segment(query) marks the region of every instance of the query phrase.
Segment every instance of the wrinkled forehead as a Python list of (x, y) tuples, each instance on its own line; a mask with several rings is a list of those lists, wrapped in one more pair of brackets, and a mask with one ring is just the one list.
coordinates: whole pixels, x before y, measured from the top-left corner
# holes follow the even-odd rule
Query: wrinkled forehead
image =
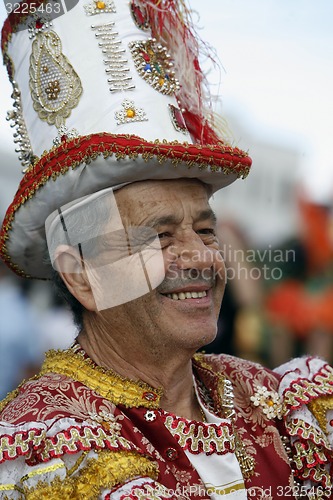
[(115, 192), (115, 197), (119, 211), (124, 223), (132, 225), (138, 225), (145, 224), (146, 219), (160, 212), (164, 213), (190, 210), (195, 211), (201, 211), (205, 208), (209, 208), (209, 198), (211, 194), (211, 188), (197, 179), (181, 179), (179, 180), (147, 181), (138, 182), (128, 185)]

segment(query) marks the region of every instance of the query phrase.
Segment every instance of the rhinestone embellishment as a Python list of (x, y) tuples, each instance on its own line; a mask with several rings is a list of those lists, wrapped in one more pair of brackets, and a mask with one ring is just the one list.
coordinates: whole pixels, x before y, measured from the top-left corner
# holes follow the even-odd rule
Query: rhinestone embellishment
[(34, 162), (35, 158), (30, 141), (25, 122), (23, 116), (22, 111), (21, 94), (17, 84), (14, 80), (13, 83), (13, 90), (12, 97), (14, 101), (14, 109), (8, 111), (6, 119), (11, 122), (10, 127), (15, 129), (14, 136), (14, 142), (17, 146), (15, 150), (19, 155), (19, 159), (23, 167), (23, 174), (27, 171), (30, 165)]
[(282, 404), (279, 396), (277, 392), (272, 390), (268, 390), (265, 386), (258, 386), (253, 396), (250, 397), (251, 402), (252, 400), (253, 405), (257, 407), (261, 406), (263, 408), (263, 412), (267, 417), (269, 419), (279, 418), (280, 420), (282, 417)]
[(184, 118), (180, 109), (175, 106), (171, 104), (168, 105), (171, 118), (173, 124), (175, 129), (179, 132), (181, 132), (185, 134), (188, 134), (188, 132)]
[(45, 15), (40, 17), (35, 17), (33, 21), (29, 23), (28, 28), (29, 38), (32, 39), (39, 34), (52, 27), (52, 23), (50, 19)]
[(178, 453), (176, 449), (174, 448), (170, 447), (166, 449), (165, 453), (168, 460), (173, 461), (177, 459), (178, 457)]
[(69, 130), (65, 125), (61, 125), (58, 130), (58, 134), (53, 141), (54, 146), (58, 146), (62, 143), (77, 137), (79, 136), (79, 132), (75, 129), (74, 128)]
[(114, 0), (98, 0), (94, 1), (94, 0), (88, 4), (84, 5), (84, 9), (86, 14), (92, 16), (90, 15), (94, 15), (104, 13), (115, 13), (116, 11), (115, 5), (113, 1)]
[[(48, 82), (45, 88), (45, 92), (48, 100), (55, 100), (57, 99), (61, 89), (59, 82), (57, 79), (56, 79)], [(47, 65), (45, 68), (47, 69)], [(44, 71), (47, 72), (49, 71)]]
[(142, 394), (142, 398), (148, 401), (156, 401), (157, 399), (157, 395), (155, 393), (151, 392), (145, 392)]
[(115, 112), (115, 118), (118, 125), (128, 123), (142, 121), (147, 121), (148, 119), (145, 112), (142, 108), (137, 108), (134, 103), (135, 102), (127, 99), (124, 99), (122, 103), (122, 109)]
[(62, 52), (62, 46), (61, 41), (57, 34), (53, 31), (43, 33), (39, 33), (33, 42), (32, 47), (32, 52), (30, 58), (30, 78), (29, 82), (33, 106), (40, 119), (46, 121), (50, 125), (56, 125), (58, 128), (65, 123), (65, 119), (71, 114), (71, 110), (78, 104), (82, 91), (82, 87), (81, 82), (76, 72)]
[(125, 50), (122, 45), (122, 41), (118, 36), (118, 32), (114, 30), (115, 23), (113, 22), (103, 24), (90, 26), (94, 32), (95, 30), (95, 37), (98, 41), (98, 45), (102, 52), (104, 65), (106, 66), (105, 71), (108, 77), (107, 81), (109, 85), (109, 90), (112, 92), (129, 90), (133, 90), (135, 86), (132, 81), (129, 68), (127, 65), (128, 61), (126, 58)]
[(146, 31), (150, 29), (147, 11), (146, 11), (145, 7), (138, 4), (136, 0), (132, 0), (130, 4), (130, 7), (133, 20), (136, 26), (140, 29), (144, 31)]
[(147, 41), (141, 41), (131, 42), (129, 46), (136, 68), (141, 77), (155, 89), (163, 94), (169, 95), (179, 90), (180, 86), (178, 81), (175, 77), (173, 69), (173, 64), (166, 48), (157, 42), (156, 39), (150, 38)]

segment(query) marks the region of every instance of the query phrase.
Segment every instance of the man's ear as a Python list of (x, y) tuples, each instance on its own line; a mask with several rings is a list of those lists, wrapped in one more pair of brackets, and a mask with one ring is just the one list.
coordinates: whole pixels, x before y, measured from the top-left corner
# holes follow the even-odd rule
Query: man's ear
[(54, 263), (52, 264), (61, 277), (71, 294), (88, 310), (93, 311), (97, 310), (91, 287), (85, 270), (84, 263), (77, 248), (65, 245), (61, 245), (56, 248)]

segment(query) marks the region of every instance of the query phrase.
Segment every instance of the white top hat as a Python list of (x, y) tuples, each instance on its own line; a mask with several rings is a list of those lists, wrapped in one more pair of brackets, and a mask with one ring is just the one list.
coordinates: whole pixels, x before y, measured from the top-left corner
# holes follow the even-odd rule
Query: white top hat
[[(44, 224), (47, 216), (59, 207), (73, 200), (109, 187), (118, 188), (126, 184), (142, 180), (157, 179), (197, 178), (212, 186), (214, 191), (248, 174), (252, 162), (246, 153), (225, 143), (212, 128), (210, 115), (203, 98), (204, 77), (198, 64), (199, 44), (189, 24), (188, 10), (173, 0), (117, 0), (81, 1), (65, 14), (59, 15), (60, 2), (50, 0), (41, 3), (38, 11), (27, 17), (23, 10), (10, 14), (4, 25), (2, 33), (2, 49), (14, 90), (14, 110), (10, 115), (16, 126), (16, 141), (25, 172), (17, 193), (5, 216), (0, 238), (0, 254), (11, 268), (21, 275), (43, 278), (49, 277), (50, 269), (42, 265), (46, 245)], [(31, 13), (38, 3), (28, 1)]]

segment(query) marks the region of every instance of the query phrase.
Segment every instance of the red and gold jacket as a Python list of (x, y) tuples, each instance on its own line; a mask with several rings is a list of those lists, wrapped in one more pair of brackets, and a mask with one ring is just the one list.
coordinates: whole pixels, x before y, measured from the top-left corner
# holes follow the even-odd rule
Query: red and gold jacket
[[(197, 355), (193, 361), (193, 371), (199, 394), (207, 408), (225, 421), (222, 426), (191, 421), (167, 414), (159, 406), (161, 391), (144, 383), (122, 378), (115, 373), (97, 366), (80, 349), (72, 348), (65, 351), (49, 351), (40, 374), (24, 383), (1, 403), (0, 424), (0, 498), (36, 500), (44, 499), (177, 499), (220, 498), (212, 496), (186, 454), (186, 450), (192, 453), (209, 455), (234, 453), (240, 465), (248, 498), (332, 498), (333, 369), (317, 358), (304, 358), (292, 361), (274, 373), (254, 363), (225, 355)], [(126, 494), (122, 494), (124, 484), (128, 486)]]

